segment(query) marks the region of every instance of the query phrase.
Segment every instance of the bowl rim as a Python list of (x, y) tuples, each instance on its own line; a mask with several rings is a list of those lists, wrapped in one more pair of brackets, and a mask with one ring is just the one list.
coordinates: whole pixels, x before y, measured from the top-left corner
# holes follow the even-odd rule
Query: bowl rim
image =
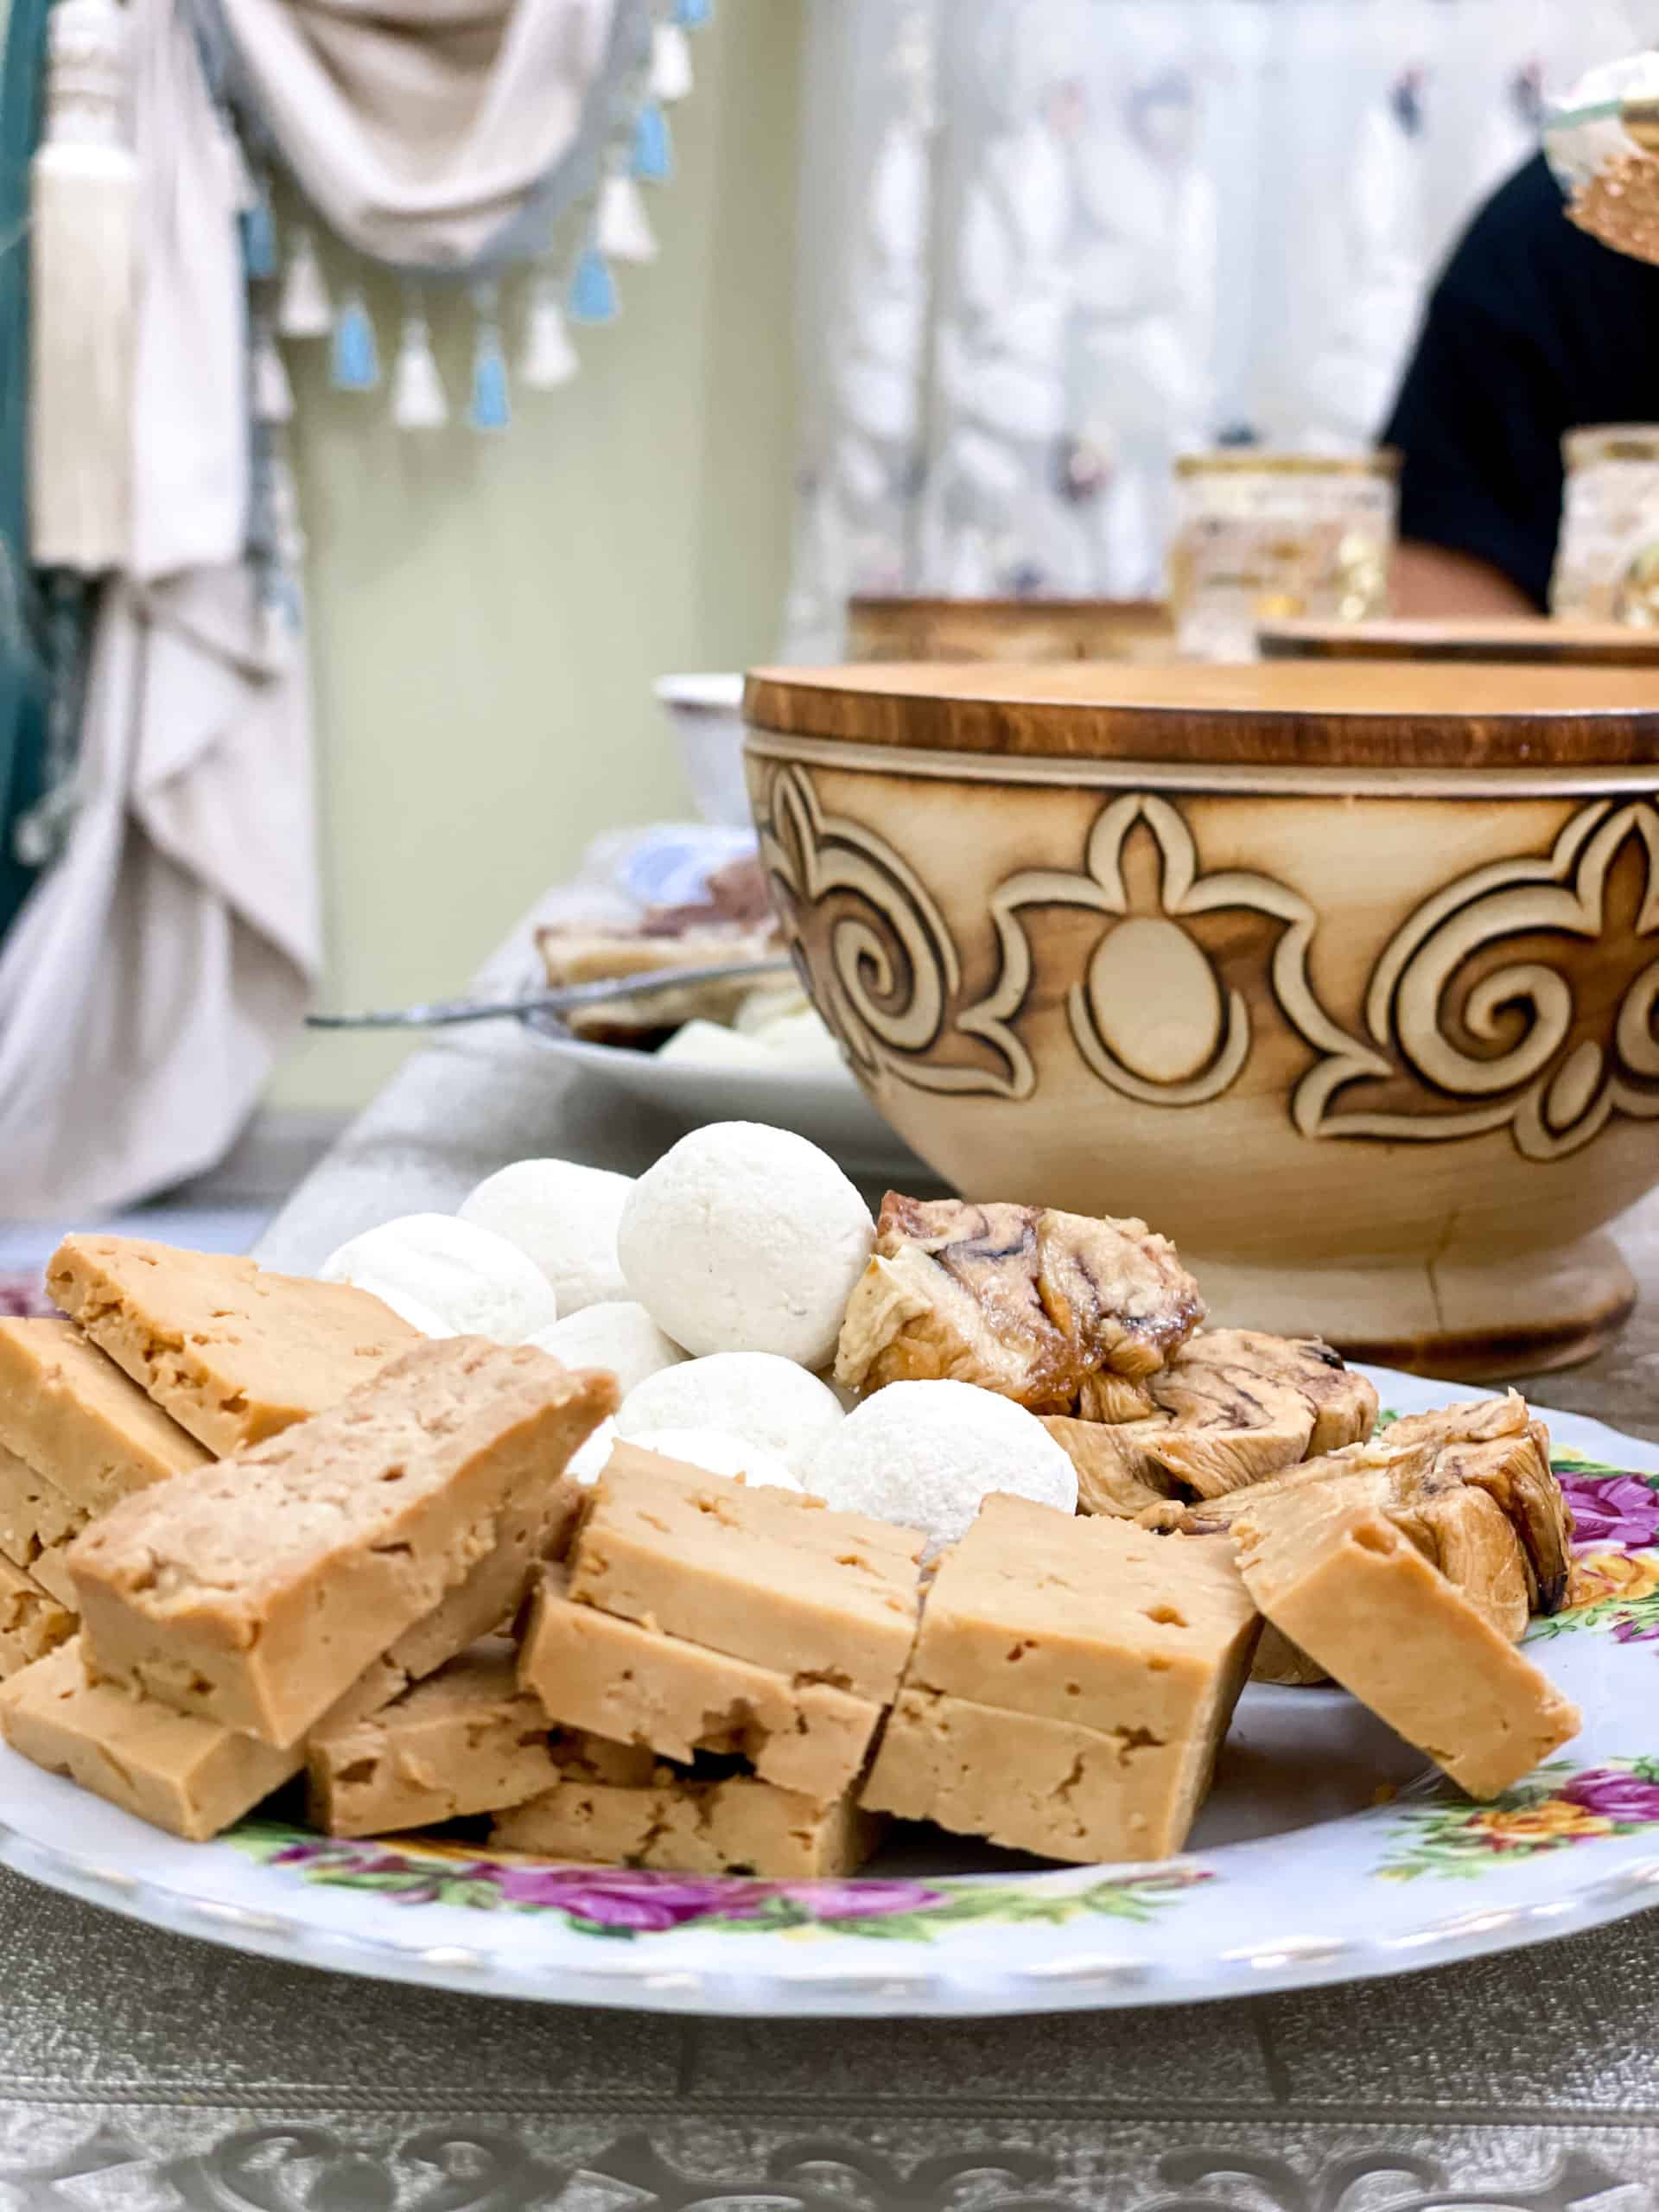
[(774, 735), (870, 747), (1030, 759), (1306, 766), (1446, 767), (1642, 766), (1659, 762), (1659, 690), (1646, 670), (1478, 661), (1342, 662), (1314, 657), (1242, 664), (1070, 662), (874, 663), (818, 668), (757, 667), (747, 677), (742, 712), (750, 728)]

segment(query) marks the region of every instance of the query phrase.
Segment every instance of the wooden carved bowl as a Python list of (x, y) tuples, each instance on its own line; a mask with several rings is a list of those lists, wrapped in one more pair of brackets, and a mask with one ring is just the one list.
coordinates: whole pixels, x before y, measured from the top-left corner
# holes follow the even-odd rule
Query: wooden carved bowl
[(852, 598), (848, 607), (848, 654), (853, 661), (1012, 661), (1024, 664), (1082, 659), (1162, 660), (1174, 656), (1173, 623), (1166, 605), (1157, 601), (1060, 600), (1032, 597), (962, 599), (938, 597), (868, 595)]
[(746, 687), (747, 772), (764, 857), (808, 985), (874, 1103), (911, 1145), (964, 1194), (1143, 1217), (1177, 1239), (1219, 1318), (1284, 1331), (1319, 1329), (1354, 1353), (1440, 1374), (1498, 1376), (1585, 1357), (1623, 1323), (1635, 1291), (1604, 1225), (1659, 1181), (1659, 685), (1624, 669), (1306, 662), (1240, 666), (890, 666), (755, 671)]

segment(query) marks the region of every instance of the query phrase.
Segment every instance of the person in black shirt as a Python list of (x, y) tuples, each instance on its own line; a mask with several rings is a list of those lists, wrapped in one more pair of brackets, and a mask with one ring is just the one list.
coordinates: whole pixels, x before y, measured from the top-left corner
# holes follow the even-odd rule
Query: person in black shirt
[(1659, 268), (1612, 251), (1567, 219), (1562, 193), (1541, 156), (1526, 163), (1483, 206), (1453, 252), (1437, 284), (1382, 441), (1402, 449), (1400, 545), (1394, 576), (1395, 609), (1402, 615), (1516, 613), (1544, 608), (1559, 525), (1563, 482), (1561, 434), (1580, 424), (1659, 420)]

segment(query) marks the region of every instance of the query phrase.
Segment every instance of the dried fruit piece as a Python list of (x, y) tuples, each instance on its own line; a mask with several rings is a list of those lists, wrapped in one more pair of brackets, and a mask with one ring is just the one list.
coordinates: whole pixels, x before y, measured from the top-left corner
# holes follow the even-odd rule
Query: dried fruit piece
[(1139, 1406), (1117, 1387), (1156, 1374), (1202, 1319), (1202, 1300), (1171, 1244), (1137, 1220), (1097, 1219), (1007, 1203), (921, 1202), (890, 1192), (883, 1201), (873, 1258), (849, 1300), (836, 1357), (836, 1376), (845, 1387), (871, 1390), (899, 1380), (956, 1380), (995, 1391), (1039, 1414), (1066, 1414), (1079, 1408)]

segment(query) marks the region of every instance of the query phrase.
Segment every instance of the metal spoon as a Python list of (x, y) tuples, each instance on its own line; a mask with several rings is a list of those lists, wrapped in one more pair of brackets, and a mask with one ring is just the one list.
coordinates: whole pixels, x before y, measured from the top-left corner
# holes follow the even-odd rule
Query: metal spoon
[(326, 1030), (410, 1028), (453, 1025), (540, 1013), (558, 1017), (601, 1004), (644, 999), (667, 990), (794, 973), (791, 963), (785, 955), (770, 958), (702, 967), (658, 969), (632, 976), (575, 984), (495, 1001), (454, 999), (398, 1008), (342, 1014), (308, 1014), (308, 1027)]

